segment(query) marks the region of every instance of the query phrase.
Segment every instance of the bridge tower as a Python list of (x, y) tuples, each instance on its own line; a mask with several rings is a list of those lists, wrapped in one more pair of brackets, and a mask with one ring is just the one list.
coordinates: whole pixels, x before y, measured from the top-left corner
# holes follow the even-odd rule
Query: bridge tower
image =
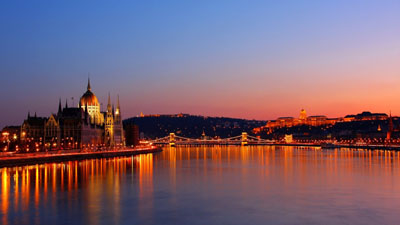
[(248, 144), (247, 132), (242, 132), (241, 139), (241, 145), (243, 146), (247, 146)]
[(175, 133), (170, 133), (169, 138), (169, 145), (172, 147), (176, 146), (175, 145)]

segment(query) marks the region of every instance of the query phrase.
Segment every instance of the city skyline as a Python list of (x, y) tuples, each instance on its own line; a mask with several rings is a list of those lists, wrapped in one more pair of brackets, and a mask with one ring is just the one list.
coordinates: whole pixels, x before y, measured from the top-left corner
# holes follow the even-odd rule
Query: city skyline
[[(304, 107), (294, 109), (294, 107), (290, 107), (294, 111), (288, 111), (283, 114), (277, 114), (283, 111), (273, 109), (267, 113), (269, 113), (270, 117), (245, 116), (250, 114), (233, 113), (230, 111), (222, 111), (219, 113), (214, 113), (205, 114), (209, 111), (201, 109), (192, 111), (193, 110), (183, 111), (174, 111), (174, 109), (168, 110), (157, 110), (146, 112), (138, 109), (134, 111), (134, 114), (128, 114), (129, 111), (123, 113), (123, 119), (140, 116), (141, 114), (148, 115), (171, 115), (183, 113), (183, 114), (198, 115), (208, 117), (223, 117), (254, 120), (274, 120), (283, 117), (297, 117), (299, 113), (300, 109), (305, 109)], [(327, 107), (324, 114), (324, 109), (320, 109), (319, 113), (312, 110), (307, 109), (310, 113), (311, 116), (317, 116), (321, 115), (330, 118), (339, 118), (364, 112), (382, 113), (391, 114), (394, 116), (398, 116), (397, 111), (390, 109), (387, 111), (381, 110), (377, 107), (364, 108), (362, 106), (352, 110), (345, 110), (331, 111)], [(4, 118), (0, 119), (0, 127), (20, 125), (27, 114), (47, 117), (48, 115), (57, 113), (56, 104), (51, 104), (50, 111), (44, 111), (42, 107), (40, 110), (38, 106), (48, 105), (44, 102), (35, 102), (36, 106), (32, 108), (39, 110), (24, 109), (26, 110), (17, 117)], [(63, 107), (67, 104), (71, 107), (77, 107), (79, 103), (79, 95), (75, 96), (63, 98), (64, 97), (55, 97), (57, 103), (61, 100)], [(107, 109), (107, 101), (102, 98), (108, 98), (108, 96), (111, 92), (99, 93), (99, 101), (101, 112)], [(127, 100), (120, 100), (128, 110), (130, 108)], [(114, 102), (119, 94), (116, 93), (111, 95)], [(254, 113), (262, 114), (266, 112), (257, 112), (257, 108)], [(17, 104), (17, 108), (22, 107)], [(14, 109), (10, 108), (8, 109), (11, 111)], [(204, 112), (204, 114), (198, 113), (200, 112)], [(373, 108), (376, 110), (371, 110)]]
[(280, 3), (268, 2), (256, 2), (249, 4), (229, 1), (190, 3), (170, 1), (166, 3), (132, 3), (120, 4), (100, 2), (94, 7), (87, 3), (76, 3), (44, 4), (7, 2), (2, 8), (0, 25), (5, 32), (0, 38), (0, 44), (3, 49), (0, 62), (0, 102), (3, 107), (0, 126), (19, 125), (29, 112), (44, 116), (57, 111), (56, 105), (61, 96), (63, 102), (74, 97), (76, 106), (81, 91), (89, 72), (94, 91), (105, 108), (109, 91), (114, 98), (119, 93), (125, 118), (138, 115), (142, 112), (146, 114), (165, 114), (186, 113), (209, 116), (223, 116), (250, 119), (269, 120), (284, 116), (296, 116), (301, 108), (307, 109), (310, 114), (337, 117), (367, 111), (400, 114), (400, 90), (399, 47), (400, 3), (386, 0), (385, 4), (372, 1), (354, 2), (317, 3), (293, 2)]
[(153, 225), (212, 224), (400, 224), (400, 66), (400, 0), (341, 0), (329, 1), (289, 0), (281, 1), (263, 0), (245, 1), (241, 0), (95, 1), (3, 1), (0, 10), (0, 216), (1, 224), (146, 224)]

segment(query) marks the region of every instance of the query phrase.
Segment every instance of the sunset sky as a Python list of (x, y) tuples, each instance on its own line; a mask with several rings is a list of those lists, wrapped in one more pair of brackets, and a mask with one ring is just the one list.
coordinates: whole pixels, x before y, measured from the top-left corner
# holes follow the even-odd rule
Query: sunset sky
[(73, 96), (75, 105), (86, 90), (88, 72), (91, 79), (93, 90), (105, 108), (108, 92), (116, 99), (116, 94), (120, 95), (123, 117), (127, 118), (142, 113), (153, 114), (186, 113), (211, 116), (223, 116), (254, 119), (274, 119), (280, 116), (298, 116), (300, 109), (305, 108), (310, 115), (342, 116), (367, 110), (400, 115), (400, 1), (250, 1), (89, 1), (7, 1), (0, 4), (0, 128), (6, 125), (21, 125), (28, 112), (46, 116), (57, 111), (59, 97), (68, 100), (71, 106)]

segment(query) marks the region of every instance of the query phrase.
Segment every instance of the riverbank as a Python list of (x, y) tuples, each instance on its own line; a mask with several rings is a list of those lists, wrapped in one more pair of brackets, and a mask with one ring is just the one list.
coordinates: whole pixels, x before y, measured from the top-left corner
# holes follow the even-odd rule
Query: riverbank
[(333, 146), (329, 148), (345, 148), (356, 149), (373, 150), (387, 150), (396, 151), (400, 151), (400, 146), (384, 145), (333, 145)]
[[(327, 145), (318, 143), (260, 143), (262, 144), (254, 143), (250, 143), (245, 146), (283, 146), (304, 147), (313, 147), (327, 149), (339, 149), (343, 148), (354, 149), (375, 150), (381, 150), (400, 151), (400, 146), (398, 145), (372, 145), (342, 144), (331, 144)], [(183, 146), (187, 147), (194, 146), (208, 146), (210, 147), (215, 146), (242, 146), (239, 144), (186, 144), (184, 145), (180, 144), (175, 145), (178, 146)], [(158, 144), (158, 146), (164, 146), (167, 144)]]
[(396, 145), (356, 145), (338, 144), (334, 144), (323, 146), (325, 145), (320, 144), (316, 144), (298, 143), (274, 143), (269, 145), (274, 146), (290, 146), (309, 147), (320, 147), (326, 149), (339, 149), (344, 148), (355, 149), (374, 150), (383, 150), (400, 151), (400, 146)]
[(75, 160), (81, 160), (97, 158), (107, 158), (123, 156), (129, 156), (143, 154), (161, 152), (162, 148), (154, 146), (143, 146), (145, 147), (129, 148), (130, 149), (117, 150), (103, 151), (91, 152), (73, 151), (75, 152), (62, 151), (46, 153), (15, 154), (10, 155), (6, 156), (0, 157), (0, 168), (5, 167), (20, 166), (27, 165), (48, 163), (68, 161)]

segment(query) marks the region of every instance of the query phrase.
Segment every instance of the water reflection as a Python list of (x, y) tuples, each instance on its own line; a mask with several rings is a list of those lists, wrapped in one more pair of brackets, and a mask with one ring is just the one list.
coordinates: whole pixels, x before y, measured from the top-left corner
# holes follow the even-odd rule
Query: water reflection
[(209, 146), (168, 148), (160, 154), (149, 154), (130, 157), (76, 161), (0, 169), (1, 177), (1, 224), (56, 223), (60, 221), (67, 223), (110, 224), (161, 224), (202, 224), (206, 223), (223, 224), (241, 224), (249, 222), (262, 225), (265, 221), (294, 224), (315, 223), (333, 224), (348, 221), (352, 223), (396, 223), (400, 221), (397, 212), (400, 207), (400, 153), (392, 151), (378, 151), (343, 149), (339, 150), (322, 150), (317, 148), (297, 147), (230, 147), (222, 146), (210, 147)]
[[(139, 186), (141, 190), (139, 196), (145, 195), (152, 192), (143, 186), (151, 186), (153, 163), (153, 155), (149, 154), (133, 157), (106, 159), (98, 159), (79, 161), (72, 161), (64, 163), (56, 163), (0, 169), (1, 173), (1, 210), (2, 224), (17, 223), (30, 223), (34, 221), (41, 224), (45, 221), (41, 221), (42, 207), (47, 207), (44, 209), (55, 213), (59, 210), (70, 210), (75, 211), (73, 203), (79, 198), (84, 198), (88, 223), (98, 223), (102, 205), (107, 204), (113, 205), (114, 222), (118, 222), (120, 201), (121, 182), (126, 182), (127, 178), (127, 174), (137, 173)], [(81, 196), (81, 190), (85, 190), (85, 196)], [(68, 207), (65, 209), (57, 209), (57, 207)]]

